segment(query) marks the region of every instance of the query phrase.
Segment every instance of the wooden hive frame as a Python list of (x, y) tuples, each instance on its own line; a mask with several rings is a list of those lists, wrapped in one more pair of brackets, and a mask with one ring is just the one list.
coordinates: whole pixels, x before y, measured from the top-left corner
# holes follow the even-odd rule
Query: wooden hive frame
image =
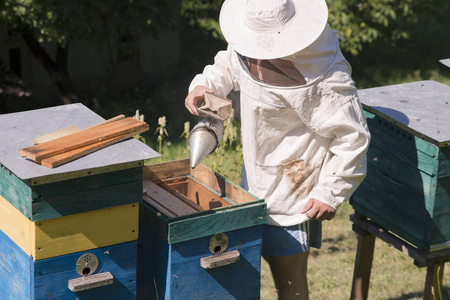
[[(266, 205), (263, 199), (259, 199), (233, 183), (201, 164), (192, 170), (189, 159), (145, 166), (143, 178), (144, 192), (142, 203), (143, 207), (140, 211), (140, 225), (154, 230), (170, 243), (175, 243), (226, 231), (262, 224), (266, 222)], [(205, 228), (201, 229), (201, 224), (205, 224)]]

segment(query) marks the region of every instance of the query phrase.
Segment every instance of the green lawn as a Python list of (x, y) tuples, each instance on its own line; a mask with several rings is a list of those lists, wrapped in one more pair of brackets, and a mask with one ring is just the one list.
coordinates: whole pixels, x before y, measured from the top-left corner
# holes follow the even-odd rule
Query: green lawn
[[(309, 262), (308, 274), (309, 278), (310, 299), (332, 300), (349, 299), (350, 296), (357, 242), (355, 234), (352, 230), (352, 223), (349, 219), (349, 215), (353, 213), (353, 208), (346, 202), (340, 209), (336, 217), (332, 221), (324, 222), (322, 249), (312, 249)], [(423, 299), (423, 292), (425, 283), (426, 269), (416, 267), (412, 259), (377, 238), (375, 246), (369, 293), (369, 299), (386, 300), (416, 300)], [(267, 264), (262, 262), (262, 283), (261, 296), (263, 300), (277, 299), (272, 279)], [(443, 282), (443, 299), (450, 299), (450, 267), (446, 265)]]

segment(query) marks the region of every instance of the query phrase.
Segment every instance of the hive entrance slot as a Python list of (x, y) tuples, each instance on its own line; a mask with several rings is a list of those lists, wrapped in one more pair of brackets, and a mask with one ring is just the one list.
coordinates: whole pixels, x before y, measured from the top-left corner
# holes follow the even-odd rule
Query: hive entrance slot
[(229, 239), (226, 233), (220, 233), (213, 235), (210, 239), (209, 243), (209, 247), (208, 247), (211, 253), (216, 254), (224, 253), (227, 248), (229, 243)]
[(99, 265), (99, 261), (96, 255), (92, 253), (87, 253), (83, 255), (77, 260), (76, 266), (76, 270), (79, 275), (85, 277), (94, 273), (98, 267)]

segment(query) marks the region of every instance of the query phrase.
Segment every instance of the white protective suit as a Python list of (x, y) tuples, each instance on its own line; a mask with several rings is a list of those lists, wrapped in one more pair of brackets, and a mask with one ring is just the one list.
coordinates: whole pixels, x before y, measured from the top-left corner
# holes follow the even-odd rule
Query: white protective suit
[(327, 25), (320, 37), (310, 46), (290, 57), (282, 58), (292, 61), (294, 65), (306, 79), (306, 85), (291, 87), (278, 87), (262, 82), (251, 75), (239, 56), (231, 47), (217, 54), (213, 65), (206, 66), (203, 72), (194, 78), (189, 88), (189, 93), (197, 86), (203, 85), (215, 91), (216, 95), (225, 96), (232, 90), (240, 90), (241, 120), (244, 163), (248, 182), (249, 193), (266, 200), (268, 212), (267, 223), (271, 225), (288, 226), (302, 223), (309, 219), (306, 215), (300, 213), (311, 197), (337, 209), (342, 202), (347, 200), (365, 177), (366, 171), (366, 152), (369, 144), (370, 136), (364, 114), (351, 75), (351, 68), (340, 51), (338, 39), (332, 29)]

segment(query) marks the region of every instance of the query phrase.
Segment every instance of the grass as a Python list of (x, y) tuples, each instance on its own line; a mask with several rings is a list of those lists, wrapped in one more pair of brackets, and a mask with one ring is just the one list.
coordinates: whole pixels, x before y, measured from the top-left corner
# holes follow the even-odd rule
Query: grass
[[(348, 219), (353, 210), (349, 203), (343, 203), (334, 220), (323, 223), (323, 240), (321, 249), (311, 249), (308, 271), (310, 295), (310, 299), (334, 300), (349, 299), (350, 297), (357, 243), (356, 235), (352, 230), (352, 222)], [(419, 268), (414, 265), (412, 259), (386, 243), (377, 239), (375, 247), (369, 292), (369, 299), (386, 300), (416, 300), (423, 299), (423, 292), (425, 284), (426, 268)], [(277, 299), (275, 290), (267, 263), (262, 262), (262, 280), (261, 297), (265, 300)], [(443, 299), (450, 299), (450, 269), (446, 268), (442, 285)]]

